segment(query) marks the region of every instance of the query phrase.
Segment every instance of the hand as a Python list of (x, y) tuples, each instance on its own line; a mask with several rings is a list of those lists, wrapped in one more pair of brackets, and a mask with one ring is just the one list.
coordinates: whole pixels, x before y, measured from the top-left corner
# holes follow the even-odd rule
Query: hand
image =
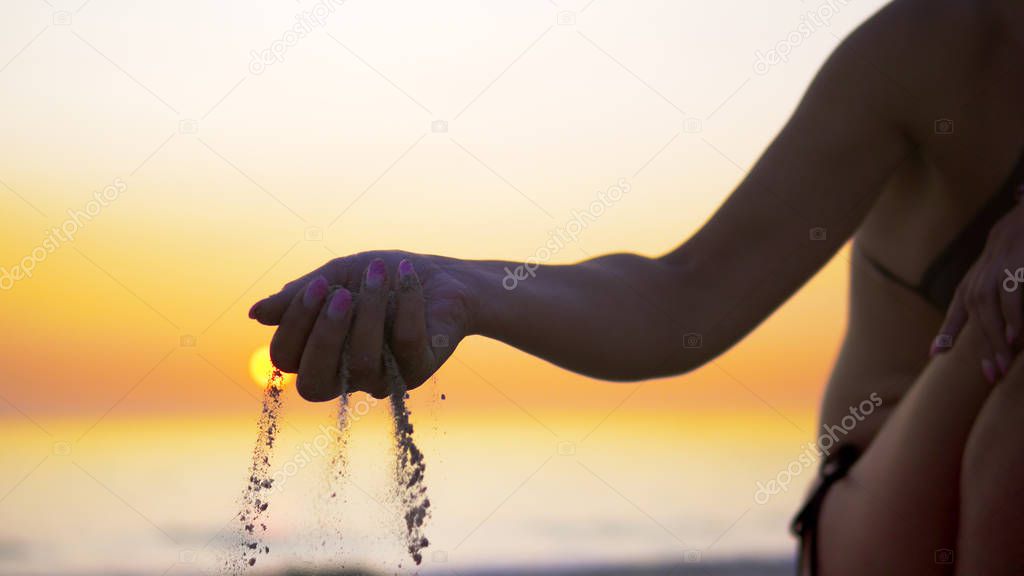
[(248, 315), (263, 324), (277, 326), (270, 348), (271, 359), (281, 371), (298, 374), (296, 388), (302, 397), (311, 401), (327, 401), (341, 394), (340, 373), (344, 357), (349, 378), (348, 391), (364, 391), (383, 399), (390, 391), (384, 367), (383, 346), (386, 341), (397, 361), (399, 370), (409, 389), (419, 386), (438, 369), (468, 332), (470, 320), (469, 290), (445, 268), (455, 260), (392, 251), (364, 253), (332, 260), (320, 268), (285, 285), (281, 291), (258, 302), (251, 309)]
[(948, 348), (970, 318), (978, 324), (982, 336), (980, 345), (982, 349), (981, 369), (986, 380), (993, 383), (1007, 373), (1021, 334), (1022, 322), (1022, 291), (1024, 287), (1024, 277), (1016, 275), (1024, 264), (1024, 209), (1018, 206), (1004, 216), (990, 231), (984, 251), (958, 286), (943, 326), (931, 349), (933, 355)]

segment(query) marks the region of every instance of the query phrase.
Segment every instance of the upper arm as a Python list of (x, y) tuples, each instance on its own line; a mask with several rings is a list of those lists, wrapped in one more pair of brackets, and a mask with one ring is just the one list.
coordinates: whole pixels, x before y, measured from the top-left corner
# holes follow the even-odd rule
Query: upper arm
[(842, 43), (819, 72), (790, 120), (732, 195), (692, 239), (661, 260), (681, 271), (683, 282), (698, 282), (706, 288), (704, 306), (687, 305), (701, 310), (707, 353), (723, 351), (764, 319), (824, 265), (853, 234), (878, 197), (886, 180), (913, 149), (902, 119), (906, 99), (897, 80), (902, 65), (898, 55), (890, 54), (894, 46), (906, 41), (910, 9), (898, 2), (882, 10)]

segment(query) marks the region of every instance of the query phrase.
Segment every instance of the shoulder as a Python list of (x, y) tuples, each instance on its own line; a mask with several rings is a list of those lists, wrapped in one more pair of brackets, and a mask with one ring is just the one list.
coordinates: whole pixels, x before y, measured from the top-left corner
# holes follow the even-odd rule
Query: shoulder
[(860, 90), (870, 92), (873, 99), (912, 140), (932, 130), (935, 119), (951, 113), (971, 100), (986, 75), (996, 54), (1005, 47), (1006, 18), (1000, 0), (894, 0), (880, 10), (855, 31), (837, 52), (845, 51), (851, 68), (860, 69)]

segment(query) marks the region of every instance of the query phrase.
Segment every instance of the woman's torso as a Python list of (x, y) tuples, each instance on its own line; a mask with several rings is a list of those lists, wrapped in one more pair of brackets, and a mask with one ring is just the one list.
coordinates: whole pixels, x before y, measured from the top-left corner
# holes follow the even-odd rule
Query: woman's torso
[(855, 249), (851, 251), (851, 273), (849, 323), (847, 333), (826, 391), (822, 409), (822, 425), (840, 425), (851, 410), (876, 393), (883, 405), (845, 434), (844, 441), (863, 447), (868, 443), (927, 363), (929, 349), (945, 314), (916, 293), (886, 277), (864, 257), (865, 253), (893, 274), (915, 285), (930, 265), (994, 194), (998, 194), (1024, 151), (1024, 46), (999, 30), (978, 32), (963, 64), (950, 66), (947, 86), (917, 93), (911, 86), (905, 89), (914, 110), (909, 137), (919, 144), (916, 151), (892, 176), (854, 238)]

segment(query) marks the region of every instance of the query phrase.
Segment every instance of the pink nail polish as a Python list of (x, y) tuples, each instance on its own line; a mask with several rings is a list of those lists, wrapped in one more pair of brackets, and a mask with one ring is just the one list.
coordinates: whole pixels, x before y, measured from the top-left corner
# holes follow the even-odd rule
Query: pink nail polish
[(325, 277), (319, 276), (306, 287), (303, 297), (303, 303), (305, 307), (311, 309), (319, 307), (328, 289), (328, 283)]
[(1009, 361), (1001, 354), (996, 354), (996, 362), (999, 368), (1001, 376), (1005, 376), (1008, 372), (1009, 368)]
[(254, 304), (250, 309), (247, 316), (251, 319), (256, 319), (259, 312), (260, 307), (263, 301), (261, 301)]
[(341, 320), (350, 308), (352, 303), (352, 294), (347, 290), (342, 288), (337, 290), (333, 296), (328, 306), (327, 313), (328, 317), (333, 320)]
[(380, 288), (384, 283), (386, 276), (386, 268), (382, 259), (375, 259), (370, 264), (368, 268), (366, 280), (366, 285), (368, 288), (375, 289)]
[(995, 369), (991, 361), (985, 358), (982, 362), (982, 371), (985, 378), (988, 382), (994, 384), (996, 380)]
[(403, 259), (399, 264), (398, 269), (400, 278), (404, 278), (413, 274), (414, 274), (414, 268), (411, 262), (407, 259)]

